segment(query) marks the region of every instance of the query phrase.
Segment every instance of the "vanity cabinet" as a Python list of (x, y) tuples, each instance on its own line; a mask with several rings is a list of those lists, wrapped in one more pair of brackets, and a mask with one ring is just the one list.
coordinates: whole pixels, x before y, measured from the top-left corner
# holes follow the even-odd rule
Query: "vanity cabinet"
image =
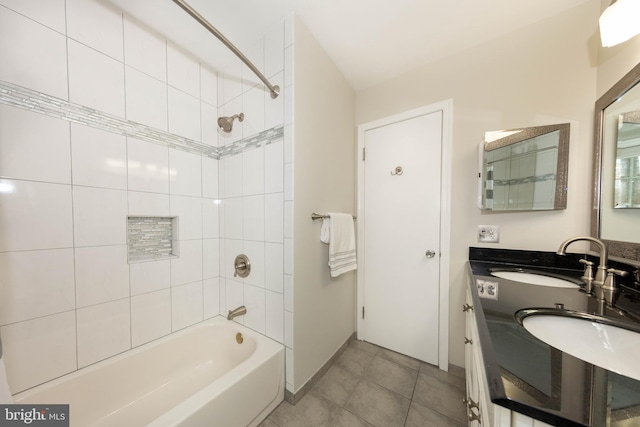
[(479, 335), (474, 304), (470, 288), (467, 288), (466, 297), (466, 302), (462, 309), (465, 315), (465, 351), (466, 385), (467, 389), (465, 401), (469, 423), (469, 427), (551, 427), (550, 425), (499, 405), (492, 403), (489, 390)]

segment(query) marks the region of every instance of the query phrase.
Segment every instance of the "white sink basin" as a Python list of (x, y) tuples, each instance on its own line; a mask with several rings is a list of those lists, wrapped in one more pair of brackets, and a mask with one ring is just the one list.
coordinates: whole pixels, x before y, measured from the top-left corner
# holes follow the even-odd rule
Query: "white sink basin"
[(635, 326), (622, 325), (616, 326), (617, 322), (598, 316), (567, 310), (546, 309), (519, 310), (516, 314), (516, 318), (524, 327), (528, 331), (540, 340), (568, 354), (592, 364), (640, 381), (640, 327), (636, 330), (627, 329)]
[(494, 271), (490, 274), (497, 277), (519, 282), (536, 285), (543, 286), (567, 288), (579, 288), (580, 286), (576, 283), (570, 281), (555, 277), (530, 272), (518, 271)]

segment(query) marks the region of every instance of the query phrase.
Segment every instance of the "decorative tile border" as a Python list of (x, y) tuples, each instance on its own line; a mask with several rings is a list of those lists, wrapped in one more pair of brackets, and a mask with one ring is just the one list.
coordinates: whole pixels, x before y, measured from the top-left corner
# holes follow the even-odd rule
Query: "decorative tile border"
[(216, 159), (233, 156), (247, 150), (270, 144), (284, 139), (284, 127), (281, 125), (219, 148), (118, 117), (87, 107), (73, 103), (4, 81), (0, 81), (0, 103), (19, 108), (122, 135), (132, 137), (149, 142), (165, 145), (172, 148)]
[(281, 125), (264, 131), (251, 137), (245, 138), (228, 145), (218, 148), (218, 158), (221, 159), (239, 154), (247, 150), (270, 144), (284, 139), (284, 127)]

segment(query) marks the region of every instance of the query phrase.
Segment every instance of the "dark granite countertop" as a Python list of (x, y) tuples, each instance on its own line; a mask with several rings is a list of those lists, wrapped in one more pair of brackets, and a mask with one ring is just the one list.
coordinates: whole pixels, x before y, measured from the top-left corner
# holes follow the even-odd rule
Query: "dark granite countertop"
[[(469, 281), (490, 394), (492, 402), (552, 425), (561, 426), (586, 426), (590, 427), (640, 425), (640, 381), (597, 367), (554, 348), (537, 339), (516, 322), (514, 314), (518, 309), (536, 307), (554, 307), (561, 303), (565, 309), (596, 313), (598, 304), (595, 298), (578, 289), (531, 285), (491, 276), (492, 269), (526, 268), (555, 274), (578, 283), (583, 270), (578, 260), (589, 256), (579, 254), (557, 255), (553, 252), (547, 252), (478, 248), (470, 248), (468, 268)], [(634, 287), (632, 278), (622, 283), (615, 308), (605, 310), (604, 316), (633, 321), (640, 319), (640, 293)], [(497, 292), (479, 297), (478, 285), (485, 287), (497, 283)], [(610, 266), (632, 272), (635, 267), (612, 261)]]

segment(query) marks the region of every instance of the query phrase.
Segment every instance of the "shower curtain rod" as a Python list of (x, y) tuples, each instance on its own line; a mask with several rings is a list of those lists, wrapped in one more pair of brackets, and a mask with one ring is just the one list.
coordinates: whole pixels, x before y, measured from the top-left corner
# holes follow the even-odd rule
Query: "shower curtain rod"
[(174, 2), (190, 15), (204, 27), (215, 36), (240, 59), (254, 72), (267, 87), (270, 90), (271, 98), (274, 99), (278, 97), (280, 90), (279, 85), (272, 85), (266, 78), (243, 53), (238, 50), (227, 38), (214, 27), (201, 15), (183, 0), (173, 0)]

